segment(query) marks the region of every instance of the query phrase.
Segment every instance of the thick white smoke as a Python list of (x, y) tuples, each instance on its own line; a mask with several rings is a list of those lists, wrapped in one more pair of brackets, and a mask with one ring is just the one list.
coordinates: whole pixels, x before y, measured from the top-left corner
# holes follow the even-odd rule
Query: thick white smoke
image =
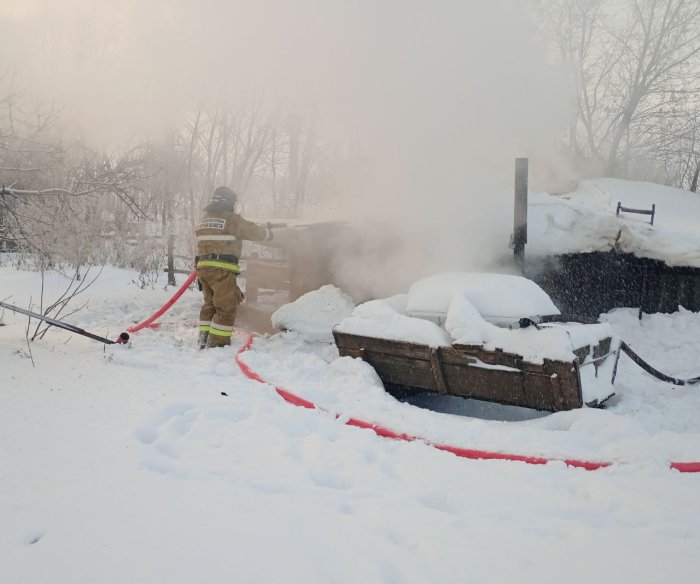
[[(294, 0), (162, 0), (109, 2), (97, 0), (25, 0), (21, 5), (0, 7), (0, 43), (5, 67), (17, 72), (31, 90), (61, 106), (69, 129), (103, 148), (168, 131), (204, 102), (247, 93), (272, 95), (286, 102), (314, 104), (323, 122), (322, 131), (328, 139), (350, 142), (363, 162), (362, 172), (344, 178), (340, 197), (327, 203), (332, 216), (353, 219), (357, 228), (366, 228), (371, 255), (346, 254), (337, 268), (358, 289), (371, 294), (397, 289), (416, 277), (443, 269), (485, 269), (507, 254), (507, 240), (512, 219), (512, 173), (514, 156), (530, 156), (536, 174), (538, 161), (553, 154), (566, 117), (567, 97), (533, 34), (526, 3), (520, 0)], [(388, 235), (393, 249), (385, 249), (377, 234)]]

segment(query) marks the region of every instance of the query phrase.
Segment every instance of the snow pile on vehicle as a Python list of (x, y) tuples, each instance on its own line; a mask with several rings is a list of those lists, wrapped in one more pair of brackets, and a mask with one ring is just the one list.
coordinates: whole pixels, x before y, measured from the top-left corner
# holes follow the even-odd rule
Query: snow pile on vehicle
[(487, 326), (493, 326), (486, 322), (473, 304), (463, 295), (458, 293), (453, 296), (446, 314), (444, 325), (445, 328), (452, 338), (463, 344), (482, 344), (486, 337), (486, 330)]
[(332, 329), (339, 323), (353, 312), (355, 306), (351, 297), (338, 288), (332, 285), (326, 285), (317, 290), (306, 293), (293, 302), (283, 306), (273, 313), (271, 317), (272, 326), (279, 329), (298, 332), (310, 340), (326, 342), (333, 342)]
[[(594, 345), (613, 334), (608, 324), (587, 325), (559, 323), (521, 329), (517, 325), (519, 318), (526, 316), (560, 314), (549, 297), (537, 284), (522, 277), (498, 274), (468, 273), (446, 273), (423, 279), (412, 285), (408, 294), (395, 296), (384, 300), (374, 300), (360, 305), (336, 327), (337, 332), (423, 344), (433, 347), (455, 344), (482, 345), (488, 350), (498, 349), (523, 356), (526, 361), (542, 364), (544, 359), (571, 361), (575, 359), (574, 350), (584, 346)], [(516, 326), (510, 327), (496, 326), (493, 322)]]
[(525, 361), (541, 364), (545, 358), (562, 361), (573, 361), (575, 357), (573, 350), (586, 346), (593, 345), (612, 335), (612, 329), (606, 324), (584, 325), (576, 323), (552, 323), (538, 327), (516, 328), (512, 329), (500, 327), (486, 322), (466, 298), (456, 295), (451, 303), (445, 325), (454, 343), (466, 345), (476, 344), (483, 345), (486, 350), (501, 350), (523, 356)]
[[(559, 324), (555, 323), (536, 328), (532, 326), (527, 328), (511, 330), (494, 327), (489, 328), (483, 347), (488, 350), (500, 349), (512, 353), (522, 355), (526, 361), (541, 364), (545, 358), (560, 361), (573, 361), (575, 357), (573, 351), (578, 348), (596, 344), (605, 338), (611, 336), (612, 332), (609, 326), (605, 324), (595, 325), (585, 325), (574, 323)], [(581, 344), (574, 343), (572, 332), (576, 335), (577, 330), (585, 330), (588, 335), (578, 334), (576, 341)]]
[(427, 320), (412, 318), (405, 314), (406, 295), (399, 295), (383, 300), (375, 300), (364, 303), (358, 306), (350, 317), (343, 320), (335, 329), (339, 332), (358, 335), (424, 344), (433, 347), (451, 345), (451, 339), (445, 330), (436, 324)]
[(612, 330), (608, 324), (583, 325), (576, 323), (554, 323), (543, 325), (538, 328), (534, 326), (513, 329), (500, 327), (486, 321), (470, 301), (460, 294), (455, 294), (450, 304), (445, 322), (445, 328), (455, 344), (470, 345), (483, 345), (486, 350), (494, 350), (498, 349), (523, 356), (525, 361), (542, 364), (545, 358), (562, 361), (574, 361), (574, 350), (584, 346), (594, 345), (612, 335)]
[(516, 321), (521, 318), (537, 315), (555, 315), (560, 313), (549, 297), (536, 283), (523, 277), (512, 275), (489, 273), (450, 272), (427, 277), (416, 282), (409, 288), (406, 315), (431, 319), (439, 324), (443, 324), (455, 296), (464, 298), (487, 320), (499, 323)]
[[(561, 196), (554, 196), (544, 193), (529, 195), (529, 232), (527, 252), (531, 256), (542, 256), (616, 250), (662, 261), (671, 266), (700, 267), (700, 232), (697, 228), (697, 219), (700, 215), (700, 197), (694, 193), (652, 183), (608, 178), (582, 181), (575, 192)], [(618, 202), (628, 208), (650, 210), (655, 205), (654, 226), (650, 222), (650, 216), (622, 212), (616, 216)]]

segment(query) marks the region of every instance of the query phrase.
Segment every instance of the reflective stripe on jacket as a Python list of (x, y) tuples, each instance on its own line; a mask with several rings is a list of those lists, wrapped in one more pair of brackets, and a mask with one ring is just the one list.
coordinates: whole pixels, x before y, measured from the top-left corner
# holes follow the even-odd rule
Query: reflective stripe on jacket
[[(245, 219), (235, 212), (205, 211), (195, 231), (197, 238), (197, 255), (202, 256), (210, 254), (228, 254), (240, 257), (242, 250), (242, 240), (261, 241), (271, 239), (271, 231), (265, 227)], [(199, 261), (198, 266), (218, 267), (228, 269), (235, 265), (234, 271), (238, 272), (238, 265), (224, 262), (228, 267), (220, 265), (213, 266), (209, 260)]]
[(228, 262), (219, 260), (201, 260), (197, 262), (196, 267), (199, 268), (210, 267), (224, 269), (239, 273), (240, 269), (238, 264), (232, 262)]

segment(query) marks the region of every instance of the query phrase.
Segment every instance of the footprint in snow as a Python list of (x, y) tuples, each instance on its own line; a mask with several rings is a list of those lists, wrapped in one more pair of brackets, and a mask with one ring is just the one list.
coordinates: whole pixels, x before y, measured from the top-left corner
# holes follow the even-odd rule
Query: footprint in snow
[(347, 476), (343, 476), (340, 472), (325, 468), (315, 468), (310, 471), (310, 478), (316, 486), (330, 488), (340, 490), (348, 490), (351, 486), (351, 481)]
[(426, 507), (440, 511), (451, 513), (459, 512), (459, 508), (449, 497), (442, 493), (438, 492), (429, 492), (417, 497), (417, 501)]
[(134, 430), (134, 435), (137, 440), (144, 444), (152, 444), (158, 437), (158, 432), (150, 427), (141, 427)]
[(41, 540), (43, 538), (44, 534), (43, 532), (35, 532), (25, 537), (25, 542), (27, 545), (31, 545), (35, 544)]

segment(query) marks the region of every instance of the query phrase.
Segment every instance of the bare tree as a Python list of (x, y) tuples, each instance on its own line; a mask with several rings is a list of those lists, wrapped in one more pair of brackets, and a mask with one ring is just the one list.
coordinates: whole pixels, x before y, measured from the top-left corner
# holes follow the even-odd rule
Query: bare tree
[(115, 200), (135, 216), (144, 217), (145, 208), (140, 184), (143, 178), (144, 161), (134, 149), (114, 158), (97, 153), (81, 145), (65, 145), (55, 128), (58, 114), (54, 108), (42, 108), (39, 103), (25, 98), (12, 85), (6, 85), (0, 105), (0, 244), (5, 249), (31, 252), (42, 268), (57, 267), (66, 261), (73, 266), (79, 279), (81, 267), (94, 261), (100, 245), (100, 234), (104, 221), (103, 205), (106, 200)]
[(218, 184), (228, 184), (239, 194), (242, 205), (255, 211), (268, 210), (276, 214), (296, 214), (303, 203), (307, 186), (318, 150), (318, 140), (313, 127), (313, 111), (309, 109), (296, 109), (269, 103), (263, 100), (243, 99), (236, 102), (224, 103), (198, 111), (192, 122), (186, 124), (180, 135), (180, 140), (186, 150), (188, 177), (189, 202), (193, 208), (197, 198), (202, 199), (209, 195)]
[(204, 201), (220, 183), (237, 190), (243, 211), (258, 215), (296, 216), (305, 204), (321, 150), (315, 130), (313, 109), (287, 106), (260, 99), (221, 100), (195, 111), (189, 121), (159, 140), (149, 139), (126, 151), (107, 154), (87, 147), (84, 143), (66, 143), (59, 132), (59, 112), (54, 108), (45, 108), (0, 78), (0, 246), (32, 253), (23, 255), (43, 269), (73, 267), (77, 281), (84, 275), (84, 267), (109, 262), (119, 266), (136, 268), (140, 273), (155, 273), (169, 233), (177, 233), (177, 253), (187, 257), (195, 251), (192, 226)]
[(700, 97), (697, 98), (694, 107), (682, 112), (673, 120), (672, 132), (664, 132), (665, 139), (658, 149), (658, 156), (662, 162), (662, 167), (664, 175), (664, 181), (671, 185), (697, 193), (700, 173)]
[(596, 161), (601, 171), (610, 176), (627, 176), (634, 158), (646, 158), (670, 138), (666, 135), (675, 126), (669, 121), (692, 110), (692, 96), (697, 92), (700, 75), (698, 60), (700, 49), (700, 3), (694, 0), (545, 0), (538, 3), (545, 18), (543, 29), (555, 48), (560, 61), (566, 64), (572, 76), (572, 87), (576, 94), (576, 113), (569, 131), (569, 148), (574, 155)]

